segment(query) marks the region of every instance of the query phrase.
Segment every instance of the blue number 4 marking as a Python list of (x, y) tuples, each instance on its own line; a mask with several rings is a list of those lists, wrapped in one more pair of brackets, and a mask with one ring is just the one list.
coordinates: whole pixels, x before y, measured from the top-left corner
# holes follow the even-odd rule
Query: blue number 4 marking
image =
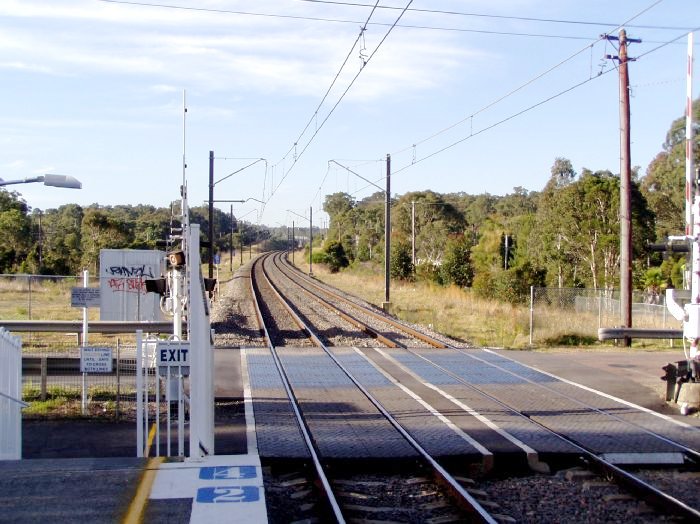
[(257, 476), (256, 466), (219, 466), (215, 467), (206, 467), (200, 468), (199, 478), (206, 480), (231, 479), (250, 479), (258, 477)]
[(259, 488), (254, 486), (227, 486), (225, 487), (206, 487), (198, 489), (197, 494), (196, 501), (200, 503), (230, 503), (253, 502), (258, 501), (260, 497), (259, 492)]

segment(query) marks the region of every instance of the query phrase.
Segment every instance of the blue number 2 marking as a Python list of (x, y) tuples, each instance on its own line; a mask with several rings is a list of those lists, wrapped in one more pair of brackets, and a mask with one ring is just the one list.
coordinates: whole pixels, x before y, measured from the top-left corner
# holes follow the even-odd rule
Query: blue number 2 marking
[(198, 489), (197, 494), (196, 501), (200, 503), (230, 503), (253, 502), (258, 501), (260, 497), (259, 492), (259, 488), (254, 486), (226, 486), (224, 487), (204, 487)]

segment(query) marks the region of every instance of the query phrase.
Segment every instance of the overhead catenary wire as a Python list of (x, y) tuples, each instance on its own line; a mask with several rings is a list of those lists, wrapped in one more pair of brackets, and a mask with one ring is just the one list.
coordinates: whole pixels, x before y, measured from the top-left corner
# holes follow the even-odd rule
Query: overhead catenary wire
[[(441, 10), (421, 8), (409, 8), (408, 11), (417, 13), (446, 15), (466, 17), (471, 17), (532, 22), (581, 25), (603, 26), (620, 27), (622, 24), (611, 22), (562, 19), (533, 17), (510, 15), (503, 15), (484, 13), (465, 12), (448, 10)], [(369, 7), (369, 4), (354, 2), (344, 2), (336, 0), (296, 0), (303, 2), (340, 6), (359, 7)], [(628, 25), (627, 27), (642, 29), (677, 30), (691, 31), (691, 27), (648, 25)], [(381, 5), (378, 9), (391, 10), (397, 10), (402, 8), (395, 6)]]
[[(594, 77), (590, 77), (559, 92), (525, 108), (475, 132), (425, 156), (407, 165), (392, 172), (393, 175), (397, 174), (408, 169), (418, 163), (433, 157), (464, 142), (469, 139), (481, 134), (502, 124), (534, 109), (584, 85), (616, 69), (609, 69)], [(676, 37), (652, 49), (637, 56), (636, 61), (678, 40), (687, 36), (687, 33), (682, 33)], [(690, 31), (692, 33), (700, 31), (700, 26)]]
[(320, 110), (336, 83), (358, 43), (363, 36), (368, 24), (374, 13), (378, 5), (380, 0), (377, 0), (371, 11), (360, 30), (357, 37), (336, 74), (318, 105), (304, 128), (282, 159), (275, 164), (276, 165), (284, 161), (291, 152), (296, 150), (298, 144), (308, 129), (311, 124), (317, 117)]
[(401, 18), (405, 13), (407, 8), (412, 4), (413, 0), (409, 0), (406, 6), (397, 19), (364, 62), (363, 66), (358, 71), (321, 123), (307, 142), (299, 155), (295, 158), (293, 163), (283, 176), (275, 188), (270, 192), (270, 199), (274, 195), (297, 163), (299, 159), (304, 153), (338, 106), (352, 87), (358, 78), (394, 29)]
[[(408, 169), (421, 162), (438, 155), (472, 138), (507, 122), (515, 118), (562, 96), (614, 70), (610, 69), (592, 76), (531, 105), (483, 128), (475, 132), (471, 130), (470, 134), (443, 147), (419, 159), (415, 159), (408, 165), (392, 171), (393, 176)], [(530, 80), (524, 84), (481, 109), (478, 112), (492, 106), (528, 85), (587, 49), (587, 47)], [(397, 155), (441, 134), (472, 118), (477, 112), (468, 117), (412, 145), (392, 154)], [(686, 36), (685, 32), (640, 55), (636, 58), (641, 58), (664, 47), (673, 43)], [(629, 19), (633, 20), (657, 5), (664, 0), (658, 0)], [(354, 195), (370, 187), (368, 185), (351, 194)], [(594, 44), (607, 36), (602, 35)], [(694, 28), (691, 32), (699, 31), (700, 27)], [(375, 181), (381, 181), (381, 177)]]
[[(391, 154), (397, 155), (414, 148), (419, 145), (429, 141), (455, 128), (503, 101), (544, 77), (572, 60), (599, 42), (603, 41), (607, 41), (605, 34), (599, 36), (596, 40), (575, 52), (544, 71), (536, 75), (508, 92), (482, 107), (468, 116), (444, 128)], [(657, 0), (650, 5), (636, 14), (614, 30), (620, 29), (624, 25), (640, 16), (662, 2), (664, 0)]]
[[(351, 24), (362, 24), (361, 20), (355, 20), (334, 18), (259, 12), (174, 5), (170, 4), (129, 0), (96, 0), (107, 3), (158, 8), (244, 16), (284, 19), (315, 22)], [(397, 24), (396, 26), (401, 28), (423, 30), (483, 34), (499, 36), (510, 36), (532, 38), (541, 38), (571, 40), (588, 40), (590, 37), (567, 34), (554, 34), (497, 30), (436, 26), (408, 24)], [(685, 28), (666, 26), (628, 26), (632, 27), (665, 30), (677, 29), (684, 30)], [(611, 23), (600, 23), (580, 21), (581, 24), (612, 27), (618, 25)], [(367, 26), (391, 27), (392, 23), (384, 22), (370, 22)], [(473, 13), (469, 14), (465, 15), (497, 18), (501, 15), (493, 15)], [(518, 19), (547, 22), (547, 19), (539, 20), (535, 18), (521, 17), (511, 17), (516, 20)], [(578, 23), (575, 21), (558, 21), (562, 23)], [(557, 22), (555, 19), (548, 22)], [(366, 7), (370, 7), (369, 3)]]

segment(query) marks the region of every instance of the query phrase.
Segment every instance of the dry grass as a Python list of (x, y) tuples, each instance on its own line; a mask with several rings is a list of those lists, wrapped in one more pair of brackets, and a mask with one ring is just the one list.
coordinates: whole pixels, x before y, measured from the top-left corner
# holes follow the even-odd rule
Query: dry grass
[[(445, 288), (431, 283), (409, 283), (392, 281), (390, 289), (391, 312), (402, 320), (430, 327), (451, 337), (469, 342), (476, 345), (517, 348), (527, 347), (529, 340), (529, 311), (527, 307), (517, 306), (475, 298), (469, 291), (454, 287)], [(314, 266), (314, 273), (317, 278), (347, 292), (357, 295), (371, 303), (380, 306), (384, 300), (384, 275), (371, 274), (366, 268), (355, 268), (333, 275), (323, 266)], [(304, 271), (309, 267), (299, 266)]]
[[(390, 311), (400, 319), (429, 327), (448, 336), (480, 346), (518, 349), (540, 347), (561, 347), (584, 346), (588, 349), (612, 347), (610, 343), (603, 344), (597, 341), (597, 331), (601, 320), (603, 326), (614, 326), (617, 319), (609, 318), (599, 319), (596, 313), (578, 313), (571, 309), (561, 309), (556, 307), (538, 306), (535, 315), (533, 346), (530, 345), (530, 314), (529, 305), (513, 305), (475, 297), (471, 290), (452, 287), (447, 288), (425, 282), (409, 283), (392, 281), (390, 291), (391, 306)], [(351, 268), (340, 273), (332, 274), (322, 265), (315, 265), (313, 270), (316, 277), (338, 288), (362, 298), (378, 306), (384, 302), (384, 275), (375, 268), (363, 266)], [(658, 348), (668, 348), (669, 340), (634, 340), (635, 347), (651, 349)], [(295, 264), (303, 271), (308, 271), (308, 266), (298, 252)], [(634, 324), (640, 327), (659, 327), (646, 324), (644, 318), (638, 317)]]

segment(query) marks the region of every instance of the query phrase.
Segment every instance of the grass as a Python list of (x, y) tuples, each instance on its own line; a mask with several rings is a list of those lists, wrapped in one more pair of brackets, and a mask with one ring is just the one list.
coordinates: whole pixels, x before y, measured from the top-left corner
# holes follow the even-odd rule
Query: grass
[[(114, 418), (117, 414), (116, 395), (116, 387), (102, 386), (96, 385), (88, 388), (88, 413), (84, 416), (82, 412), (81, 392), (80, 388), (59, 386), (48, 386), (46, 394), (46, 399), (41, 401), (41, 392), (39, 386), (33, 385), (24, 385), (23, 392), (23, 400), (30, 405), (23, 409), (23, 416), (31, 418), (81, 418), (85, 416), (90, 417)], [(120, 393), (123, 402), (128, 403), (129, 398), (135, 396), (135, 390), (131, 388), (125, 392), (123, 387)]]
[[(558, 347), (584, 347), (588, 349), (612, 347), (611, 343), (603, 344), (597, 340), (598, 316), (592, 313), (579, 313), (554, 307), (538, 307), (535, 316), (534, 345), (530, 346), (530, 305), (513, 305), (477, 297), (468, 289), (462, 289), (455, 286), (444, 287), (428, 282), (403, 282), (392, 280), (390, 290), (391, 305), (389, 311), (402, 320), (426, 326), (453, 338), (481, 346), (515, 349)], [(384, 300), (384, 274), (367, 265), (357, 265), (338, 273), (332, 274), (321, 264), (313, 267), (314, 274), (317, 278), (345, 291), (356, 295), (380, 307)], [(668, 340), (639, 340), (634, 342), (635, 347), (668, 349)], [(302, 256), (295, 256), (296, 265), (303, 271), (309, 271)], [(614, 320), (603, 319), (603, 325), (614, 325)]]

